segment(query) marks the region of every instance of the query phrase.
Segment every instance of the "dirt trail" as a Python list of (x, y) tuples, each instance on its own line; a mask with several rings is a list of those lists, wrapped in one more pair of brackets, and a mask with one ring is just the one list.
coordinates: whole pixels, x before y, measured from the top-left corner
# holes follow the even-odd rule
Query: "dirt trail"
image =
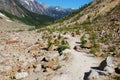
[(54, 77), (53, 78), (52, 80), (83, 80), (84, 79), (84, 75), (85, 73), (90, 71), (91, 67), (97, 67), (99, 64), (101, 60), (97, 58), (93, 57), (90, 55), (83, 52), (78, 52), (73, 49), (74, 46), (79, 44), (75, 43), (80, 41), (78, 40), (81, 38), (77, 37), (69, 37), (68, 43), (69, 42), (71, 47), (70, 51), (72, 56), (73, 57), (71, 62), (66, 64), (65, 68), (63, 70), (62, 74)]

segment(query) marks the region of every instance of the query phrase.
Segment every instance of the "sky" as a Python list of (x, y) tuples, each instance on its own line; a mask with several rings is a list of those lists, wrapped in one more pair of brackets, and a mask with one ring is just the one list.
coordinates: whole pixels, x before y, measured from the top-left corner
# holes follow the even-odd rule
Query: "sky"
[(36, 1), (45, 3), (46, 4), (49, 6), (59, 6), (63, 8), (72, 8), (76, 9), (79, 8), (85, 4), (89, 3), (90, 2), (94, 0), (36, 0)]

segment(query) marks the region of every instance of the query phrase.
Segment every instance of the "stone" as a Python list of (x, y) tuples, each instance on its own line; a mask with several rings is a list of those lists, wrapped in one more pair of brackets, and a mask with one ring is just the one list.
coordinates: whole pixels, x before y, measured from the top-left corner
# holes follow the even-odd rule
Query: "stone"
[(115, 68), (115, 72), (118, 74), (120, 74), (120, 67), (116, 67), (118, 68)]
[(71, 33), (72, 37), (76, 37), (76, 33)]
[(20, 69), (19, 66), (15, 65), (13, 66), (12, 67), (12, 71), (15, 72), (19, 70)]
[(29, 75), (28, 72), (18, 72), (16, 73), (15, 74), (15, 79), (21, 79), (27, 77)]
[(7, 44), (19, 43), (19, 40), (7, 40), (6, 43)]
[(101, 62), (99, 66), (100, 70), (105, 70), (103, 69), (107, 66), (113, 68), (115, 67), (115, 63), (112, 57), (107, 57), (106, 59)]
[(41, 61), (48, 62), (48, 60), (45, 56)]
[(87, 79), (88, 80), (99, 80), (99, 73), (95, 70), (91, 70), (89, 75)]
[(48, 49), (48, 51), (53, 51), (55, 48), (56, 47), (52, 44)]
[(115, 63), (112, 57), (108, 57), (107, 56), (106, 61), (107, 66), (112, 67), (116, 66), (115, 65)]
[(112, 68), (107, 66), (103, 69), (109, 73), (114, 73), (115, 72), (114, 68)]
[(80, 51), (81, 49), (82, 48), (78, 45), (77, 45), (73, 48), (77, 51)]
[(45, 43), (41, 42), (39, 44), (40, 47), (45, 47)]
[(41, 71), (41, 64), (37, 64), (39, 65), (36, 65), (36, 67), (34, 71), (37, 72)]

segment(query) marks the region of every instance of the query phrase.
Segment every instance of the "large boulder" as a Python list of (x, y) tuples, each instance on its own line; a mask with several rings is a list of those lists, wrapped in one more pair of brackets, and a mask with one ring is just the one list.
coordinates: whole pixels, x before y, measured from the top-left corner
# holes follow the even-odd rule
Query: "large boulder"
[(116, 63), (113, 59), (112, 57), (108, 57), (104, 60), (103, 60), (99, 66), (100, 70), (104, 70), (106, 66), (113, 68), (115, 68)]
[(96, 70), (92, 69), (94, 70), (89, 70), (91, 71), (86, 74), (88, 75), (85, 75), (84, 80), (112, 80), (107, 76), (108, 74), (104, 71)]
[(91, 70), (89, 75), (87, 79), (88, 80), (99, 80), (99, 73), (95, 70)]

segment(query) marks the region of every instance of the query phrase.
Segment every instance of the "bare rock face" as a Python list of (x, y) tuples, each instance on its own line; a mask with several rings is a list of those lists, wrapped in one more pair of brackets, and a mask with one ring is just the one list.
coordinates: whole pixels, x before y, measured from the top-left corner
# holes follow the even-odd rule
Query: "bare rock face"
[(28, 72), (17, 72), (15, 75), (15, 79), (21, 79), (27, 77), (29, 75)]

